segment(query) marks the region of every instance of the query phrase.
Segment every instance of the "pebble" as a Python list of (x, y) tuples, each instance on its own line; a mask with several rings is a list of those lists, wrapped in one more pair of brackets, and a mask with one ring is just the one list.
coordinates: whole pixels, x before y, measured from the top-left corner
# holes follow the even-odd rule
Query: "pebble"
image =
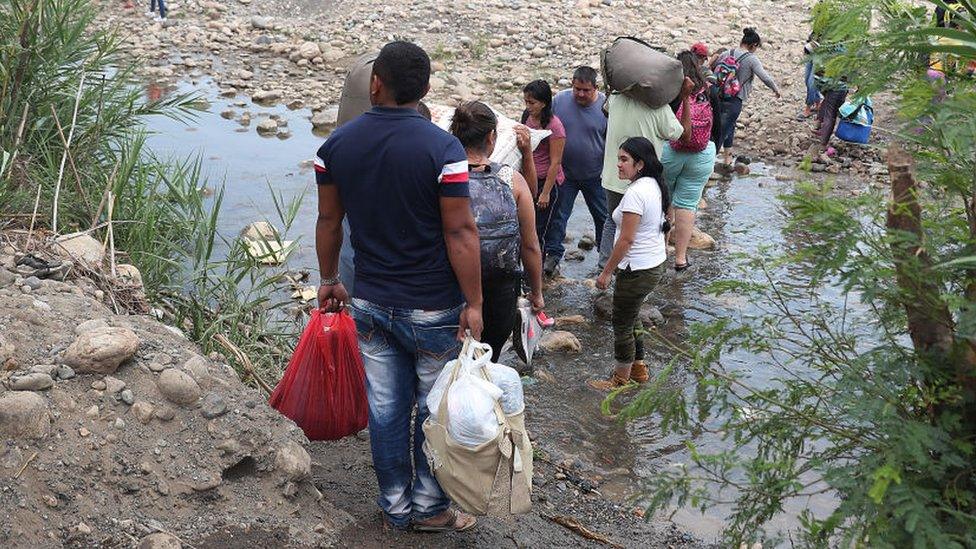
[(130, 406), (134, 404), (134, 396), (131, 390), (126, 389), (121, 392), (119, 396), (121, 401)]
[(163, 371), (157, 380), (157, 387), (166, 399), (177, 404), (186, 405), (195, 403), (200, 397), (201, 390), (197, 382), (188, 374), (181, 370), (171, 368)]
[(98, 417), (100, 412), (99, 407), (96, 405), (92, 405), (86, 412), (86, 417), (93, 419)]
[(75, 371), (71, 367), (62, 364), (57, 367), (57, 371), (56, 375), (59, 380), (66, 380), (74, 378), (76, 375)]
[(221, 396), (215, 393), (211, 392), (204, 397), (201, 404), (201, 414), (204, 418), (213, 419), (227, 413), (228, 409), (226, 402)]
[(117, 418), (114, 422), (114, 427), (119, 430), (121, 430), (125, 428), (125, 421), (121, 418)]
[(125, 382), (119, 379), (112, 376), (105, 376), (102, 381), (104, 382), (106, 392), (113, 395), (118, 393), (123, 390), (126, 386)]
[(130, 410), (137, 420), (144, 424), (148, 424), (151, 420), (154, 414), (154, 409), (153, 405), (145, 401), (139, 401), (132, 404)]
[(36, 276), (30, 276), (24, 280), (24, 285), (27, 286), (31, 290), (37, 290), (41, 288), (42, 284), (41, 280)]
[(32, 373), (12, 378), (8, 383), (8, 387), (14, 391), (39, 391), (46, 390), (52, 387), (54, 382), (50, 375), (43, 373)]
[(86, 428), (82, 427), (78, 430), (78, 434), (82, 437), (86, 437), (90, 436), (91, 432)]

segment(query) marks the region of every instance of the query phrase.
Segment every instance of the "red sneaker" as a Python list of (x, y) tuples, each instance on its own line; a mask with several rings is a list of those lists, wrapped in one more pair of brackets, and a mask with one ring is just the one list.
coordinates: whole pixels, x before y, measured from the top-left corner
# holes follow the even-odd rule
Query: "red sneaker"
[(541, 311), (536, 316), (539, 323), (543, 328), (547, 328), (551, 327), (555, 325), (555, 320), (547, 316), (545, 312)]

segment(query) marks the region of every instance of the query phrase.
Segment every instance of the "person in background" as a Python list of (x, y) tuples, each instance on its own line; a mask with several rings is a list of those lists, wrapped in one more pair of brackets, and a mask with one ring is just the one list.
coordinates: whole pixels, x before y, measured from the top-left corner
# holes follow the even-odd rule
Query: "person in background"
[(753, 80), (757, 77), (780, 99), (781, 94), (775, 81), (764, 69), (761, 61), (756, 53), (762, 43), (761, 36), (752, 28), (746, 28), (739, 46), (731, 51), (728, 56), (737, 60), (738, 64), (736, 75), (741, 87), (737, 95), (733, 97), (723, 97), (722, 114), (722, 126), (723, 130), (722, 149), (725, 163), (731, 165), (736, 123), (742, 111), (744, 103), (748, 100), (753, 88)]
[[(688, 101), (695, 85), (692, 80), (685, 77), (677, 100), (683, 112), (680, 121), (670, 105), (664, 105), (658, 108), (652, 108), (623, 94), (612, 94), (608, 100), (609, 112), (607, 135), (601, 180), (607, 196), (608, 211), (613, 212), (620, 203), (630, 182), (618, 177), (617, 160), (617, 150), (624, 141), (631, 137), (637, 136), (644, 137), (652, 143), (655, 151), (663, 150), (665, 143), (670, 140), (689, 138), (692, 132), (691, 111)], [(600, 241), (600, 255), (598, 268), (603, 269), (611, 253), (617, 228), (614, 218), (611, 216), (606, 219)]]
[(716, 84), (716, 78), (709, 64), (709, 51), (707, 45), (701, 42), (697, 42), (691, 46), (690, 51), (695, 57), (697, 63), (700, 68), (701, 75), (704, 80), (710, 84)]
[(355, 294), (351, 304), (366, 373), (371, 451), (380, 492), (378, 504), (392, 527), (431, 531), (462, 531), (475, 526), (476, 518), (450, 508), (450, 503), (430, 469), (423, 448), (422, 424), (430, 412), (423, 403), (447, 360), (457, 354), (466, 330), (477, 340), (482, 333), (481, 266), (478, 235), (469, 200), (467, 156), (458, 139), (429, 122), (415, 109), (429, 89), (430, 59), (420, 46), (397, 40), (384, 46), (373, 63), (369, 94), (373, 108), (334, 131), (316, 154), (315, 167), (319, 202), (316, 229), (316, 249), (322, 280), (318, 293), (319, 308), (335, 310), (350, 298), (337, 274), (343, 215), (348, 215), (355, 255)]
[(503, 346), (514, 330), (517, 320), (517, 301), (520, 294), (523, 274), (519, 263), (524, 267), (530, 291), (529, 300), (535, 313), (543, 310), (541, 251), (536, 232), (534, 201), (525, 179), (510, 167), (491, 162), (490, 157), (497, 139), (497, 117), (488, 106), (480, 102), (469, 102), (456, 107), (449, 131), (464, 145), (468, 161), (471, 205), (479, 233), (481, 248), (481, 268), (484, 329), (481, 340), (492, 347), (492, 361), (497, 362)]
[[(155, 18), (155, 21), (160, 22), (165, 22), (167, 19), (167, 14), (168, 12), (165, 0), (150, 0), (150, 8), (145, 15), (150, 18)], [(159, 8), (159, 16), (155, 16), (155, 12), (157, 3)]]
[(665, 270), (666, 254), (665, 235), (670, 229), (665, 212), (670, 202), (669, 191), (663, 179), (663, 168), (658, 159), (652, 143), (644, 137), (633, 137), (623, 142), (617, 152), (618, 162), (618, 179), (629, 181), (623, 198), (612, 214), (617, 226), (613, 250), (597, 281), (598, 289), (607, 289), (615, 272), (616, 281), (613, 293), (612, 323), (613, 327), (615, 368), (609, 380), (592, 380), (587, 383), (596, 390), (609, 391), (633, 382), (642, 383), (649, 379), (649, 372), (644, 361), (643, 326), (639, 316), (639, 310), (645, 299), (661, 280)]
[(521, 119), (522, 123), (533, 129), (547, 129), (552, 133), (538, 145), (533, 154), (538, 180), (536, 198), (538, 210), (536, 222), (539, 241), (543, 248), (543, 268), (546, 276), (553, 276), (560, 258), (559, 247), (554, 240), (554, 231), (550, 230), (556, 214), (560, 188), (564, 181), (565, 176), (562, 166), (563, 152), (566, 140), (565, 129), (560, 119), (553, 114), (552, 106), (553, 96), (549, 84), (543, 80), (534, 80), (523, 88), (525, 107)]
[[(849, 93), (849, 88), (846, 77), (840, 76), (827, 76), (825, 67), (821, 65), (814, 68), (817, 89), (823, 97), (817, 112), (817, 123), (816, 128), (817, 140), (811, 152), (813, 157), (822, 155), (820, 159), (826, 161), (831, 157), (837, 153), (829, 144), (835, 130), (841, 108), (846, 100)], [(843, 51), (843, 46), (839, 45), (831, 47), (838, 52)], [(831, 48), (825, 46), (823, 49)]]
[(693, 82), (694, 88), (688, 103), (692, 112), (692, 132), (687, 139), (674, 140), (664, 145), (660, 160), (664, 170), (664, 179), (668, 183), (674, 226), (672, 237), (675, 248), (674, 270), (678, 273), (689, 268), (690, 264), (687, 258), (687, 252), (695, 222), (696, 214), (705, 186), (713, 170), (716, 158), (716, 137), (721, 134), (720, 121), (720, 102), (716, 91), (701, 75), (698, 55), (690, 51), (679, 53), (678, 59), (682, 64), (684, 75)]
[(597, 71), (589, 66), (580, 66), (574, 72), (572, 79), (572, 88), (558, 93), (553, 100), (553, 111), (565, 127), (566, 139), (563, 157), (563, 167), (566, 177), (560, 193), (558, 209), (551, 228), (553, 247), (547, 256), (554, 258), (557, 267), (565, 251), (563, 243), (569, 219), (572, 213), (577, 195), (582, 194), (594, 224), (595, 238), (599, 239), (608, 214), (606, 195), (602, 189), (600, 177), (602, 171), (607, 125), (607, 118), (601, 108), (606, 99), (605, 95), (597, 90)]
[(729, 49), (725, 47), (720, 47), (714, 51), (708, 59), (707, 66), (710, 71), (714, 72), (718, 63), (728, 55)]
[(816, 81), (814, 71), (814, 62), (813, 57), (818, 44), (817, 38), (812, 32), (804, 46), (804, 53), (807, 60), (805, 64), (805, 75), (804, 79), (806, 90), (806, 95), (804, 112), (800, 118), (801, 120), (809, 117), (820, 109), (820, 104), (823, 98), (816, 86)]

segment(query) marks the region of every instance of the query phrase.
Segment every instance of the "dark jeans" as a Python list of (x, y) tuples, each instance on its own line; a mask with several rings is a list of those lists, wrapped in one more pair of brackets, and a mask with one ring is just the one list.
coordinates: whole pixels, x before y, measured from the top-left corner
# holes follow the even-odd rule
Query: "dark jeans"
[(497, 362), (502, 348), (513, 332), (517, 321), (517, 302), (521, 287), (521, 272), (510, 274), (498, 274), (482, 278), (483, 316), (483, 329), (481, 341), (492, 346), (492, 361)]
[[(551, 242), (555, 237), (553, 227), (553, 223), (558, 210), (559, 196), (561, 193), (560, 185), (555, 184), (550, 192), (550, 200), (546, 208), (536, 210), (536, 225), (537, 233), (540, 245), (543, 251), (543, 258), (545, 258), (549, 250), (556, 248)], [(546, 179), (540, 179), (538, 184), (541, 193)]]
[(820, 142), (823, 147), (827, 146), (833, 134), (838, 117), (840, 108), (844, 103), (848, 94), (847, 90), (840, 91), (827, 91), (823, 92), (823, 99), (817, 117), (820, 135)]
[[(356, 324), (360, 349), (364, 362), (369, 413), (369, 431), (373, 464), (379, 487), (378, 503), (389, 522), (398, 527), (406, 527), (413, 520), (422, 520), (435, 516), (448, 508), (450, 502), (430, 470), (423, 448), (424, 434), (421, 426), (429, 414), (425, 399), (446, 362), (457, 357), (461, 347), (456, 338), (460, 313), (464, 305), (449, 309), (431, 311), (393, 308), (354, 298), (351, 303), (351, 312)], [(416, 415), (411, 429), (411, 416), (416, 407)]]
[(551, 225), (550, 230), (552, 234), (551, 242), (546, 242), (546, 255), (561, 259), (565, 252), (564, 241), (567, 229), (568, 221), (574, 208), (576, 198), (581, 191), (586, 204), (594, 222), (596, 241), (601, 239), (604, 224), (608, 216), (607, 201), (606, 194), (601, 185), (601, 180), (599, 176), (589, 180), (573, 180), (567, 179), (562, 186), (559, 193), (559, 202), (556, 216)]
[(599, 242), (599, 251), (598, 268), (601, 269), (605, 266), (612, 252), (615, 237), (616, 225), (612, 217), (613, 212), (619, 205), (624, 195), (604, 188), (608, 207), (609, 214), (605, 221)]
[(805, 75), (806, 97), (805, 104), (809, 107), (811, 107), (818, 103), (822, 98), (821, 94), (816, 88), (812, 61), (807, 61), (805, 68)]
[(644, 328), (639, 316), (639, 311), (646, 298), (657, 285), (665, 272), (665, 262), (656, 267), (640, 270), (617, 270), (612, 304), (612, 322), (614, 337), (614, 354), (616, 362), (629, 364), (644, 359), (644, 347), (643, 342)]
[(158, 2), (160, 17), (166, 18), (167, 10), (165, 0), (150, 0), (150, 12), (155, 11)]
[(740, 98), (736, 97), (731, 99), (722, 100), (722, 137), (720, 141), (723, 148), (729, 148), (733, 147), (735, 130), (736, 123), (741, 113), (744, 104)]

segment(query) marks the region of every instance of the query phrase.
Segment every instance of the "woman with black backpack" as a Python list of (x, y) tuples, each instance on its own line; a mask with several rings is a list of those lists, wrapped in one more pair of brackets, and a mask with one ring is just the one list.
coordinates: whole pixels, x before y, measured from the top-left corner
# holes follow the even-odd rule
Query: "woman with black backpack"
[(745, 28), (739, 47), (733, 49), (716, 67), (717, 87), (723, 103), (722, 112), (722, 122), (723, 134), (721, 142), (725, 164), (731, 164), (736, 123), (741, 113), (744, 103), (751, 93), (754, 78), (758, 77), (779, 98), (781, 94), (775, 81), (764, 69), (762, 63), (756, 53), (762, 43), (761, 38), (754, 28)]
[[(521, 291), (522, 265), (526, 273), (526, 281), (530, 288), (529, 300), (535, 313), (545, 308), (542, 290), (542, 255), (536, 229), (534, 201), (526, 180), (511, 167), (494, 163), (489, 160), (497, 138), (497, 117), (488, 106), (480, 102), (469, 102), (456, 107), (450, 128), (451, 133), (457, 137), (467, 152), (469, 171), (469, 185), (471, 205), (479, 233), (481, 248), (483, 319), (482, 341), (492, 347), (492, 361), (497, 361), (503, 345), (513, 332), (517, 321), (517, 301)], [(532, 154), (530, 150), (523, 150), (523, 154)]]

